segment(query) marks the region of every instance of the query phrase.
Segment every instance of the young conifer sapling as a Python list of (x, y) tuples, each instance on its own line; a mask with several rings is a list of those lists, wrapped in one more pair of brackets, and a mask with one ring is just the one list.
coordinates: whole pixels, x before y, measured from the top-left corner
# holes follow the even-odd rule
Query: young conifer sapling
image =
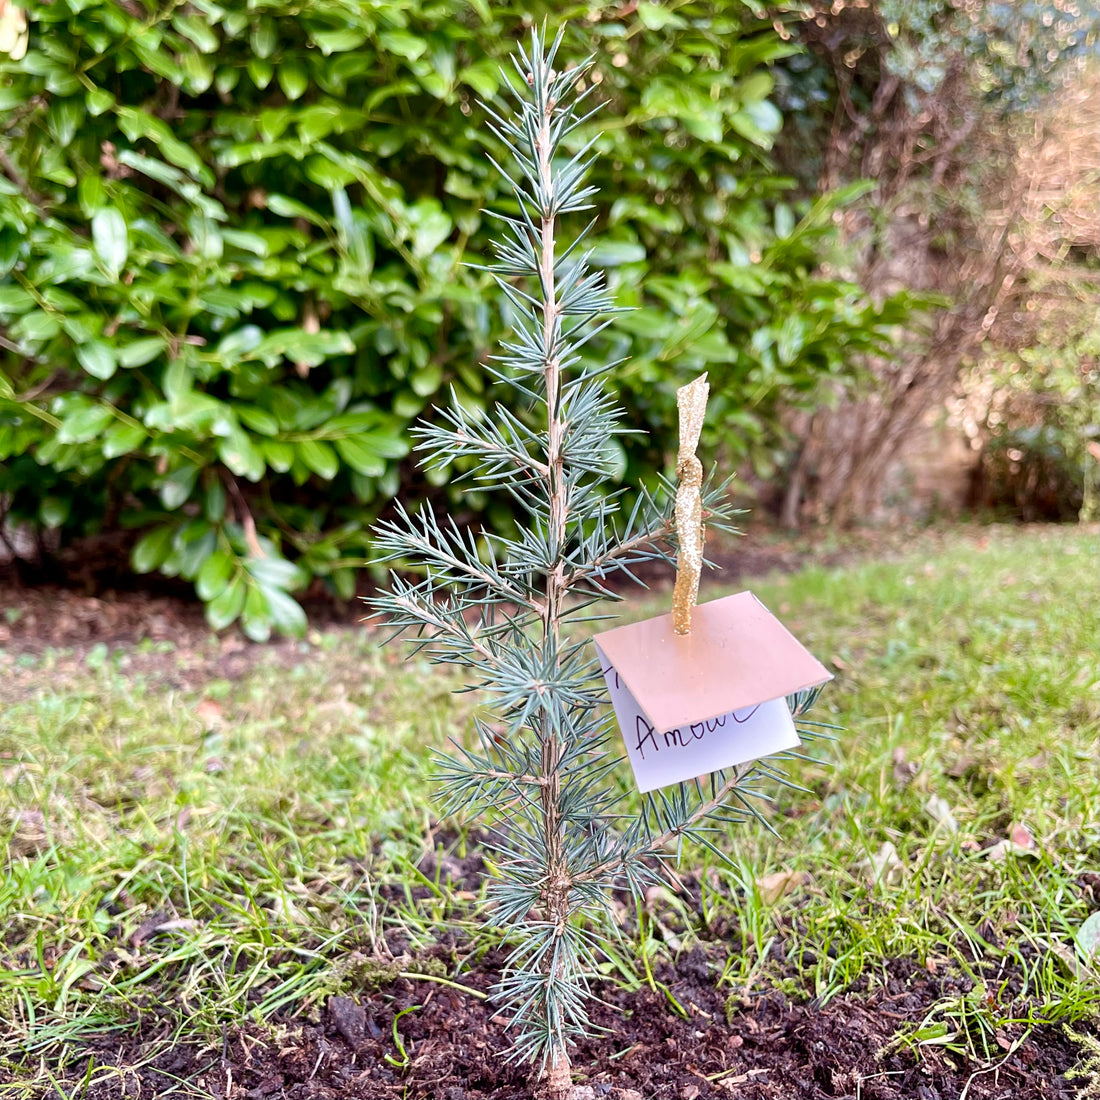
[[(381, 560), (399, 563), (389, 591), (372, 599), (373, 609), (435, 662), (457, 666), (483, 702), (474, 719), (479, 748), (458, 746), (437, 761), (446, 814), (475, 812), (489, 818), (488, 844), (499, 875), (490, 886), (494, 921), (512, 948), (494, 995), (513, 1037), (509, 1057), (532, 1063), (532, 1088), (551, 1100), (566, 1100), (572, 1090), (571, 1044), (590, 1030), (586, 1007), (611, 917), (610, 892), (623, 886), (638, 895), (660, 882), (687, 841), (715, 849), (709, 835), (717, 824), (758, 816), (759, 780), (784, 780), (776, 765), (748, 765), (638, 797), (612, 779), (620, 757), (598, 662), (579, 625), (594, 618), (593, 604), (616, 596), (604, 586), (609, 575), (651, 560), (675, 561), (674, 486), (663, 479), (654, 493), (641, 488), (631, 496), (614, 486), (615, 437), (623, 432), (608, 376), (618, 364), (592, 361), (588, 344), (616, 313), (601, 272), (591, 270), (585, 245), (594, 224), (567, 234), (596, 193), (585, 181), (597, 137), (580, 138), (595, 110), (585, 103), (596, 85), (584, 82), (592, 61), (558, 69), (561, 34), (549, 45), (538, 31), (513, 59), (512, 114), (487, 113), (512, 162), (498, 169), (512, 187), (513, 203), (495, 216), (500, 232), (490, 273), (511, 307), (511, 335), (489, 369), (507, 397), (483, 415), (456, 404), (416, 430), (423, 465), (432, 469), (462, 463), (478, 489), (508, 495), (520, 520), (515, 536), (472, 532), (426, 509), (379, 524), (376, 545)], [(701, 505), (709, 526), (733, 531), (729, 493), (707, 480)], [(791, 701), (797, 717), (813, 700), (809, 691)]]

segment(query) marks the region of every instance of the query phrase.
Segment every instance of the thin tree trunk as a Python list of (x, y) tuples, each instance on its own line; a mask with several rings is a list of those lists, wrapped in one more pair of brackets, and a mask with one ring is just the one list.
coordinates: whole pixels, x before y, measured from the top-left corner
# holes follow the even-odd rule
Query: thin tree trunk
[(783, 527), (793, 530), (800, 526), (800, 509), (808, 449), (808, 439), (812, 431), (813, 421), (812, 416), (807, 423), (805, 440), (800, 448), (788, 479), (780, 514), (780, 523)]
[[(569, 501), (564, 479), (562, 446), (564, 427), (560, 415), (560, 365), (557, 352), (560, 311), (556, 298), (554, 220), (549, 208), (553, 198), (553, 181), (550, 157), (552, 104), (542, 119), (536, 143), (541, 180), (548, 208), (544, 210), (541, 226), (541, 277), (544, 303), (543, 326), (544, 375), (547, 411), (547, 478), (551, 527), (558, 550), (557, 562), (547, 577), (544, 637), (557, 654), (560, 640), (560, 622), (564, 599), (564, 551)], [(565, 851), (564, 827), (560, 806), (560, 735), (549, 720), (544, 719), (542, 732), (541, 797), (543, 840), (547, 857), (547, 879), (542, 888), (542, 900), (548, 920), (561, 928), (568, 922), (570, 877)], [(551, 1043), (542, 1092), (546, 1100), (567, 1100), (572, 1092), (571, 1063), (565, 1044)], [(553, 972), (547, 972), (547, 980), (552, 980)]]

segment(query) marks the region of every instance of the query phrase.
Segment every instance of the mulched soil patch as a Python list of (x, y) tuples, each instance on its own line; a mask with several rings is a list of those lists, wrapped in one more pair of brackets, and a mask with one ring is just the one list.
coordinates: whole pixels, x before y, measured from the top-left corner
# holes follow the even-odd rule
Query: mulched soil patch
[[(115, 538), (90, 539), (40, 566), (34, 562), (6, 558), (0, 545), (0, 705), (24, 699), (42, 689), (42, 673), (35, 660), (49, 654), (51, 676), (63, 677), (80, 671), (89, 659), (101, 663), (107, 653), (124, 654), (126, 672), (177, 689), (196, 688), (213, 678), (235, 681), (247, 676), (262, 660), (292, 666), (303, 659), (301, 642), (277, 636), (264, 646), (251, 643), (235, 625), (215, 636), (205, 623), (203, 609), (189, 584), (157, 575), (138, 575), (128, 571), (128, 549)], [(775, 571), (790, 573), (809, 561), (839, 561), (839, 554), (823, 554), (803, 540), (762, 538), (717, 543), (709, 549), (721, 568), (722, 583)], [(317, 583), (308, 592), (296, 594), (306, 611), (311, 627), (362, 631), (367, 609), (361, 599), (339, 600)], [(673, 582), (669, 567), (649, 563), (637, 575), (658, 591)], [(615, 579), (620, 588), (638, 590), (623, 576)]]
[[(897, 1029), (920, 1021), (936, 1000), (969, 991), (969, 979), (931, 974), (906, 959), (891, 962), (886, 986), (867, 991), (864, 982), (824, 1006), (794, 1002), (775, 991), (734, 998), (716, 986), (716, 968), (699, 946), (656, 975), (688, 1017), (679, 1016), (665, 992), (646, 987), (630, 992), (607, 985), (593, 1011), (593, 1022), (608, 1030), (604, 1039), (581, 1042), (573, 1059), (586, 1087), (577, 1090), (577, 1100), (758, 1100), (957, 1100), (966, 1088), (970, 1100), (1070, 1100), (1078, 1091), (1064, 1076), (1079, 1053), (1059, 1027), (1040, 1026), (990, 1071), (942, 1048), (927, 1047), (919, 1058), (891, 1041)], [(353, 998), (332, 996), (314, 1021), (285, 1017), (228, 1031), (213, 1045), (167, 1045), (151, 1023), (133, 1038), (111, 1036), (85, 1050), (98, 1064), (133, 1068), (80, 1093), (89, 1100), (158, 1096), (169, 1090), (225, 1100), (459, 1100), (524, 1100), (531, 1095), (523, 1068), (506, 1064), (499, 1054), (508, 1043), (505, 1028), (486, 1002), (433, 981), (401, 979)], [(459, 977), (463, 984), (486, 991), (496, 977), (492, 959)], [(82, 1057), (70, 1063), (72, 1078), (58, 1084), (77, 1084), (88, 1064)], [(406, 1058), (393, 1038), (396, 1015), (396, 1027)], [(1007, 1046), (1020, 1035), (1001, 1036)]]
[[(182, 650), (193, 651), (212, 637), (191, 584), (156, 574), (137, 575), (128, 567), (131, 534), (93, 537), (42, 561), (14, 559), (0, 544), (0, 655), (39, 654), (48, 649), (67, 648), (79, 659), (95, 646), (130, 647), (145, 640), (170, 642)], [(912, 550), (917, 537), (932, 557), (948, 531), (875, 528), (849, 533), (837, 544), (815, 532), (800, 534), (780, 531), (763, 522), (747, 526), (743, 537), (712, 537), (706, 551), (716, 568), (704, 578), (712, 583), (729, 585), (771, 573), (793, 573), (809, 565), (833, 567), (872, 557), (878, 560)], [(366, 612), (362, 599), (340, 600), (318, 582), (304, 593), (296, 593), (313, 627), (358, 627)], [(284, 638), (263, 646), (248, 642), (235, 626), (220, 634), (220, 638), (252, 658), (238, 657), (235, 668), (218, 674), (231, 679), (244, 674), (261, 653), (293, 644)], [(657, 592), (672, 586), (675, 574), (666, 563), (644, 563), (633, 571), (636, 577)], [(639, 591), (633, 581), (618, 573), (607, 579), (608, 585), (627, 593)], [(978, 549), (990, 542), (986, 529), (975, 525), (970, 531)], [(364, 570), (360, 580), (365, 587), (369, 578)]]
[[(81, 652), (91, 645), (128, 646), (145, 639), (173, 641), (185, 647), (210, 634), (204, 622), (202, 606), (188, 583), (155, 575), (136, 575), (128, 569), (128, 549), (115, 539), (101, 538), (67, 550), (46, 565), (6, 558), (0, 549), (0, 645), (14, 652), (37, 653), (48, 647), (73, 647)], [(832, 565), (859, 555), (855, 549), (824, 554), (810, 542), (793, 537), (782, 539), (748, 538), (714, 543), (707, 549), (718, 567), (722, 584), (771, 572), (793, 572), (811, 560)], [(312, 625), (319, 627), (357, 624), (367, 612), (360, 598), (340, 600), (317, 585), (297, 597), (304, 605)], [(672, 572), (666, 565), (647, 563), (634, 572), (649, 585), (659, 589), (672, 583)], [(614, 577), (613, 585), (637, 590), (626, 577)]]

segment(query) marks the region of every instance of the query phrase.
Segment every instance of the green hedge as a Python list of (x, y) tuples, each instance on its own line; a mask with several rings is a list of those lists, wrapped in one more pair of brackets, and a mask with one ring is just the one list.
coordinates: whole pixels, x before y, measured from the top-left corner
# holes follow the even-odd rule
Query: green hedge
[[(347, 597), (367, 553), (368, 525), (392, 497), (440, 494), (466, 517), (479, 513), (485, 501), (447, 476), (423, 477), (407, 457), (409, 424), (437, 402), (482, 406), (490, 397), (484, 364), (508, 319), (477, 269), (493, 229), (479, 211), (506, 202), (487, 156), (497, 147), (479, 104), (499, 88), (498, 60), (545, 9), (477, 0), (231, 1), (28, 0), (29, 50), (19, 61), (0, 57), (0, 500), (10, 520), (56, 528), (62, 541), (118, 525), (134, 530), (133, 567), (191, 579), (218, 629), (240, 618), (250, 637), (301, 630), (305, 618), (290, 593), (319, 577)], [(876, 311), (852, 285), (815, 274), (831, 243), (833, 198), (807, 209), (784, 199), (791, 183), (773, 174), (767, 153), (781, 126), (769, 67), (793, 51), (769, 23), (755, 23), (740, 6), (696, 0), (676, 5), (584, 5), (552, 16), (574, 16), (567, 55), (595, 51), (604, 100), (595, 180), (604, 196), (596, 255), (623, 305), (639, 306), (589, 347), (595, 357), (633, 357), (615, 377), (646, 436), (623, 456), (623, 476), (637, 477), (661, 464), (675, 428), (673, 389), (699, 369), (710, 369), (714, 393), (708, 439), (730, 462), (768, 462), (779, 401), (814, 400), (821, 377), (850, 378), (854, 352), (878, 346), (901, 306)]]

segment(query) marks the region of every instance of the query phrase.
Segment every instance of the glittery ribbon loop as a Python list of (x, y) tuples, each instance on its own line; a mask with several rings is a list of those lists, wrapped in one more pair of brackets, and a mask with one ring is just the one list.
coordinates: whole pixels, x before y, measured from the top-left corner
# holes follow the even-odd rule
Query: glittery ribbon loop
[(697, 600), (705, 535), (701, 504), (702, 466), (695, 453), (703, 424), (709, 388), (706, 373), (677, 391), (679, 418), (679, 444), (677, 464), (678, 487), (675, 504), (675, 524), (679, 549), (677, 559), (677, 573), (673, 599), (673, 621), (675, 633), (681, 635), (690, 633), (692, 612)]

